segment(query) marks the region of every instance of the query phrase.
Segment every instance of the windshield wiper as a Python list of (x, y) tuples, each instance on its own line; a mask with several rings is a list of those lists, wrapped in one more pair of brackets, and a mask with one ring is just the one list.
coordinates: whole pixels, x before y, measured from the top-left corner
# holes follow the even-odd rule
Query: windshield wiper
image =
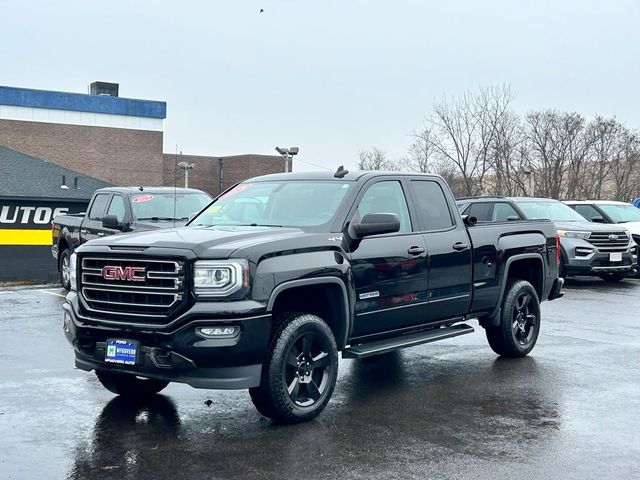
[(144, 220), (163, 221), (167, 221), (182, 220), (187, 218), (161, 217), (163, 216), (154, 216), (152, 217), (143, 217), (136, 219), (140, 221)]

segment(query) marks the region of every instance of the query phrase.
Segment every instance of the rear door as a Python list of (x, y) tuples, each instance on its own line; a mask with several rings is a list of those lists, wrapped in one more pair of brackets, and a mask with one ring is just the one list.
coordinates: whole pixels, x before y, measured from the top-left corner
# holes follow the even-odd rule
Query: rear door
[(81, 243), (104, 236), (104, 229), (102, 225), (102, 220), (104, 217), (112, 195), (111, 193), (98, 193), (94, 198), (87, 214), (81, 226), (80, 236), (81, 238)]
[(351, 337), (356, 337), (409, 327), (426, 321), (427, 280), (426, 267), (426, 252), (423, 235), (417, 231), (417, 219), (414, 211), (409, 208), (406, 191), (407, 186), (400, 177), (386, 177), (372, 180), (363, 187), (348, 217), (351, 221), (359, 221), (364, 215), (372, 213), (394, 213), (400, 218), (400, 232), (374, 236), (364, 238), (351, 253), (352, 271), (356, 292), (355, 321)]
[(418, 215), (418, 226), (424, 238), (428, 256), (428, 321), (436, 321), (461, 316), (467, 313), (470, 305), (472, 284), (472, 255), (469, 237), (460, 217), (451, 207), (454, 201), (448, 188), (436, 179), (426, 179), (422, 176), (410, 179), (411, 192)]

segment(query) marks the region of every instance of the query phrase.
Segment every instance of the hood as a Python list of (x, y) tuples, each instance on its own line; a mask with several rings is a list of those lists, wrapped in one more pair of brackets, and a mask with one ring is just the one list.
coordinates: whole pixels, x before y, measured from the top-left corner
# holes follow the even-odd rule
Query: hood
[(143, 221), (138, 221), (134, 222), (131, 226), (134, 232), (147, 230), (151, 230), (164, 229), (174, 227), (180, 227), (185, 226), (188, 220), (176, 220), (174, 225), (174, 220), (160, 220), (156, 221), (150, 220)]
[(617, 224), (616, 223), (616, 227), (623, 227), (630, 231), (633, 235), (640, 235), (640, 222), (626, 222)]
[(554, 222), (558, 230), (579, 231), (602, 232), (622, 231), (626, 231), (627, 229), (624, 224), (606, 224), (584, 221), (585, 222), (577, 221), (573, 222), (570, 221), (566, 222)]
[(221, 227), (191, 227), (171, 228), (138, 232), (107, 237), (87, 242), (86, 246), (137, 247), (150, 247), (184, 249), (192, 250), (199, 258), (227, 258), (236, 250), (275, 241), (283, 241), (290, 242), (295, 239), (314, 236), (296, 228), (231, 226)]

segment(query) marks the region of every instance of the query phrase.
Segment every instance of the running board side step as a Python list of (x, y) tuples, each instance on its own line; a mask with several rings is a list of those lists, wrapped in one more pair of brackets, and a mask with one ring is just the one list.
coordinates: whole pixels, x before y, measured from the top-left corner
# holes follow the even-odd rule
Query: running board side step
[(473, 327), (465, 324), (459, 324), (448, 327), (443, 327), (395, 337), (378, 341), (362, 344), (347, 348), (342, 351), (342, 358), (364, 358), (385, 353), (404, 348), (411, 347), (426, 343), (433, 342), (466, 334), (474, 332)]

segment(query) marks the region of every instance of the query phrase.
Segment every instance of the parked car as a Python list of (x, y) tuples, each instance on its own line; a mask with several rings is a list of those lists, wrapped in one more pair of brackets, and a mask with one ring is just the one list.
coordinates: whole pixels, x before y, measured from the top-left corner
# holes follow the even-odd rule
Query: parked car
[(565, 201), (564, 203), (568, 205), (590, 222), (594, 222), (608, 224), (620, 224), (630, 232), (636, 244), (640, 246), (640, 209), (628, 203), (615, 201), (593, 200), (586, 200), (584, 201)]
[(458, 214), (452, 194), (442, 178), (432, 175), (338, 171), (334, 173), (293, 173), (270, 175), (246, 180), (219, 197), (184, 228), (134, 233), (93, 240), (78, 248), (71, 258), (71, 290), (64, 304), (64, 332), (74, 349), (77, 368), (96, 372), (99, 381), (112, 392), (129, 397), (157, 393), (170, 382), (182, 382), (199, 388), (248, 389), (254, 404), (263, 415), (285, 422), (310, 420), (322, 411), (332, 395), (337, 377), (339, 350), (344, 358), (361, 358), (473, 332), (473, 328), (464, 322), (478, 317), (493, 351), (505, 357), (522, 357), (534, 349), (540, 327), (540, 302), (560, 297), (563, 280), (557, 277), (559, 256), (555, 225), (545, 220), (474, 226)]
[(163, 187), (110, 187), (97, 190), (92, 197), (86, 213), (58, 215), (52, 220), (52, 254), (57, 264), (62, 286), (68, 290), (70, 285), (69, 258), (76, 248), (90, 240), (124, 232), (133, 232), (185, 225), (189, 219), (189, 216), (198, 212), (212, 200), (206, 192), (194, 189)]
[(625, 227), (621, 225), (614, 226), (587, 222), (585, 218), (563, 203), (553, 199), (522, 197), (473, 197), (457, 199), (457, 204), (462, 214), (474, 216), (479, 223), (546, 218), (555, 222), (560, 238), (562, 259), (560, 273), (563, 278), (576, 275), (593, 275), (610, 282), (620, 281), (633, 272), (637, 263), (636, 247)]

